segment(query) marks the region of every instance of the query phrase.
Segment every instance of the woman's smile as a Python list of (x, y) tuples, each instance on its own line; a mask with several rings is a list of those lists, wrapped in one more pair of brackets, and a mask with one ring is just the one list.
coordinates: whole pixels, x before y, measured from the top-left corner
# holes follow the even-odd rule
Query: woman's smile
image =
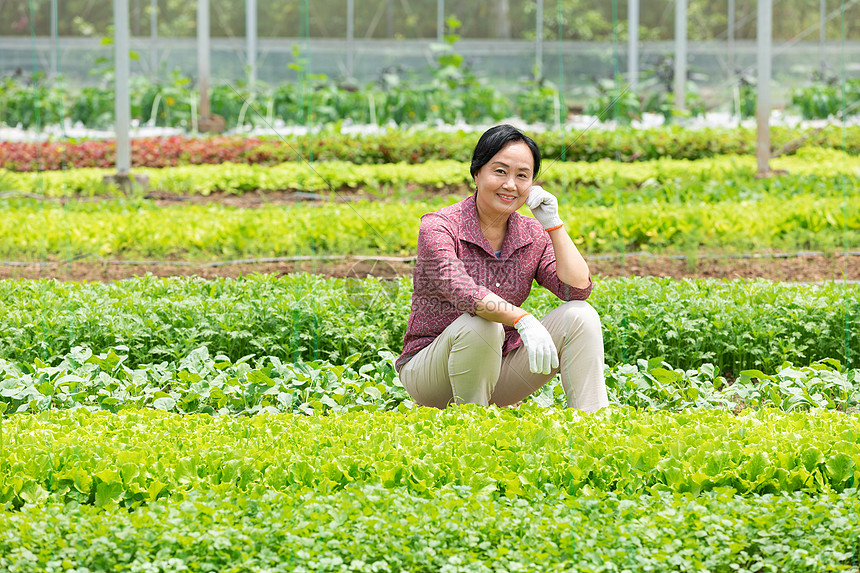
[(524, 142), (516, 141), (504, 146), (484, 165), (476, 172), (475, 179), (477, 190), (477, 206), (480, 218), (487, 227), (496, 227), (505, 228), (508, 216), (519, 209), (525, 203), (533, 180), (534, 158), (529, 147)]

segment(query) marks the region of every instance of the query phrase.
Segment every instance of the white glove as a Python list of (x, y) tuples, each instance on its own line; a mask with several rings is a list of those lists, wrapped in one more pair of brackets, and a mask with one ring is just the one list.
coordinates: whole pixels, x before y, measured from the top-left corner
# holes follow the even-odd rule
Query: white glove
[(552, 369), (558, 368), (559, 362), (557, 350), (550, 334), (544, 326), (530, 313), (517, 320), (515, 326), (528, 352), (530, 371), (536, 373), (549, 374)]
[(530, 208), (534, 216), (542, 225), (546, 229), (551, 229), (563, 224), (558, 214), (558, 202), (556, 197), (539, 186), (531, 186), (526, 203)]

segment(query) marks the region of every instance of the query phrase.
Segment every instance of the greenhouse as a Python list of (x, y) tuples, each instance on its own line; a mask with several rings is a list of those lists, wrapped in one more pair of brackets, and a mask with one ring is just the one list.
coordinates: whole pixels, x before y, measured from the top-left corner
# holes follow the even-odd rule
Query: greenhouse
[(0, 0), (0, 572), (272, 572), (277, 571), (570, 572), (860, 572), (860, 5), (860, 0), (492, 0), (484, 3), (443, 0)]

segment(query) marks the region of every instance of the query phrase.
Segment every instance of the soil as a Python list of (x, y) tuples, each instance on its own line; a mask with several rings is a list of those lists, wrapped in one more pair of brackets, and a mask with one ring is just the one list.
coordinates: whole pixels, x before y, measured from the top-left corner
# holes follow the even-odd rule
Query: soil
[[(247, 262), (223, 264), (164, 262), (149, 264), (133, 264), (116, 261), (99, 262), (81, 261), (65, 263), (0, 264), (0, 279), (28, 279), (51, 278), (67, 281), (111, 281), (150, 274), (157, 277), (180, 276), (198, 276), (203, 278), (234, 277), (255, 273), (283, 275), (292, 273), (305, 272), (340, 278), (374, 276), (385, 278), (412, 274), (415, 259), (391, 257), (346, 257), (333, 260), (280, 260), (269, 262)], [(793, 282), (860, 281), (860, 256), (831, 256), (808, 254), (793, 256), (750, 256), (746, 258), (712, 257), (701, 257), (695, 260), (662, 256), (629, 255), (623, 258), (587, 257), (592, 273), (597, 277), (641, 276), (684, 278), (764, 279)]]

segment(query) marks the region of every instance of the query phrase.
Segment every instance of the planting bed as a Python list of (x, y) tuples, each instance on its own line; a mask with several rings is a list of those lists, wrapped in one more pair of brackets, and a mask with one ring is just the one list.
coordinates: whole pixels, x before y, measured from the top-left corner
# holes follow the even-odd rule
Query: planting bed
[[(472, 150), (480, 135), (480, 130), (448, 132), (423, 129), (385, 129), (370, 133), (350, 135), (330, 130), (303, 136), (289, 135), (285, 137), (273, 135), (266, 137), (216, 136), (197, 138), (180, 136), (135, 138), (132, 144), (132, 166), (136, 168), (200, 164), (242, 163), (272, 165), (306, 155), (316, 161), (338, 160), (364, 164), (378, 164), (404, 162), (421, 163), (436, 159), (470, 160)], [(593, 123), (588, 128), (532, 133), (545, 157), (570, 161), (598, 161), (609, 158), (627, 162), (668, 158), (696, 160), (722, 154), (751, 155), (755, 149), (756, 134), (753, 128), (714, 128), (686, 129), (675, 127), (653, 129), (613, 130), (592, 129)], [(0, 167), (14, 171), (58, 170), (65, 168), (94, 167), (112, 168), (115, 164), (115, 144), (113, 140), (80, 140), (73, 138), (66, 141), (30, 143), (10, 141), (0, 142)], [(770, 130), (775, 151), (794, 151), (801, 143), (809, 147), (843, 149), (855, 155), (860, 151), (860, 126), (850, 126), (843, 129), (834, 126), (827, 129), (790, 128), (775, 126)]]
[(855, 484), (858, 418), (831, 412), (793, 414), (765, 411), (736, 416), (722, 412), (652, 413), (620, 408), (589, 416), (531, 408), (507, 411), (468, 406), (449, 410), (305, 417), (263, 414), (251, 417), (180, 416), (150, 410), (113, 413), (62, 412), (10, 418), (11, 435), (1, 460), (16, 476), (0, 483), (0, 566), (11, 571), (414, 571), (635, 571), (644, 566), (651, 571), (856, 571), (860, 548), (855, 527), (860, 514)]
[[(750, 132), (607, 132), (587, 137), (574, 160), (555, 162), (544, 174), (549, 189), (565, 189), (559, 209), (596, 278), (590, 301), (603, 320), (609, 407), (594, 415), (567, 410), (558, 377), (514, 408), (463, 406), (440, 411), (415, 406), (393, 370), (409, 312), (418, 217), (469, 193), (462, 133), (417, 145), (426, 134), (348, 141), (327, 133), (317, 139), (324, 160), (355, 150), (354, 163), (319, 162), (316, 167), (349, 201), (349, 205), (307, 200), (325, 189), (324, 179), (301, 163), (280, 164), (291, 149), (271, 140), (259, 149), (238, 138), (184, 144), (178, 137), (165, 142), (170, 154), (137, 153), (137, 166), (156, 160), (181, 166), (149, 172), (156, 185), (147, 196), (119, 197), (96, 170), (21, 173), (50, 164), (104, 165), (110, 144), (0, 147), (0, 206), (7, 216), (0, 226), (0, 301), (0, 570), (19, 573), (361, 571), (433, 572), (622, 571), (753, 573), (860, 571), (860, 369), (860, 255), (836, 253), (860, 251), (860, 162), (856, 156), (858, 129), (843, 138), (826, 130), (812, 136), (819, 147), (774, 161), (782, 176), (758, 180), (748, 150)], [(537, 287), (523, 308), (540, 316), (559, 301)], [(542, 144), (555, 156), (564, 137), (546, 133)], [(782, 144), (801, 134), (776, 130)], [(235, 154), (238, 165), (187, 165), (219, 163)]]
[[(151, 370), (147, 365), (156, 364), (153, 393), (175, 377), (172, 373), (193, 367), (209, 373), (252, 359), (268, 369), (269, 362), (286, 380), (292, 375), (280, 371), (295, 362), (325, 361), (326, 368), (368, 368), (381, 384), (394, 385), (394, 377), (389, 358), (399, 353), (411, 300), (411, 279), (380, 281), (327, 279), (307, 273), (275, 278), (264, 274), (234, 280), (158, 279), (151, 277), (102, 284), (47, 281), (8, 281), (0, 283), (0, 356), (13, 361), (8, 367), (11, 386), (6, 390), (24, 401), (13, 404), (39, 410), (41, 400), (54, 394), (42, 383), (68, 374), (93, 381), (97, 389), (115, 378), (123, 389), (130, 379), (137, 379), (125, 368)], [(698, 381), (724, 391), (728, 380), (741, 379), (747, 369), (774, 373), (787, 362), (803, 368), (823, 360), (837, 360), (826, 368), (839, 368), (860, 353), (860, 340), (845, 330), (860, 316), (860, 286), (825, 284), (816, 287), (763, 281), (676, 280), (635, 278), (597, 280), (590, 302), (602, 317), (607, 364), (616, 367), (662, 360), (686, 373), (675, 380), (670, 374), (671, 387), (687, 388), (692, 382), (686, 371), (700, 371), (707, 379)], [(558, 302), (550, 292), (536, 288), (523, 308), (540, 316), (551, 310)], [(137, 399), (153, 398), (136, 383), (127, 393)], [(97, 358), (109, 348), (116, 348), (115, 357)], [(177, 373), (184, 388), (191, 379)], [(39, 392), (26, 399), (32, 386)]]

